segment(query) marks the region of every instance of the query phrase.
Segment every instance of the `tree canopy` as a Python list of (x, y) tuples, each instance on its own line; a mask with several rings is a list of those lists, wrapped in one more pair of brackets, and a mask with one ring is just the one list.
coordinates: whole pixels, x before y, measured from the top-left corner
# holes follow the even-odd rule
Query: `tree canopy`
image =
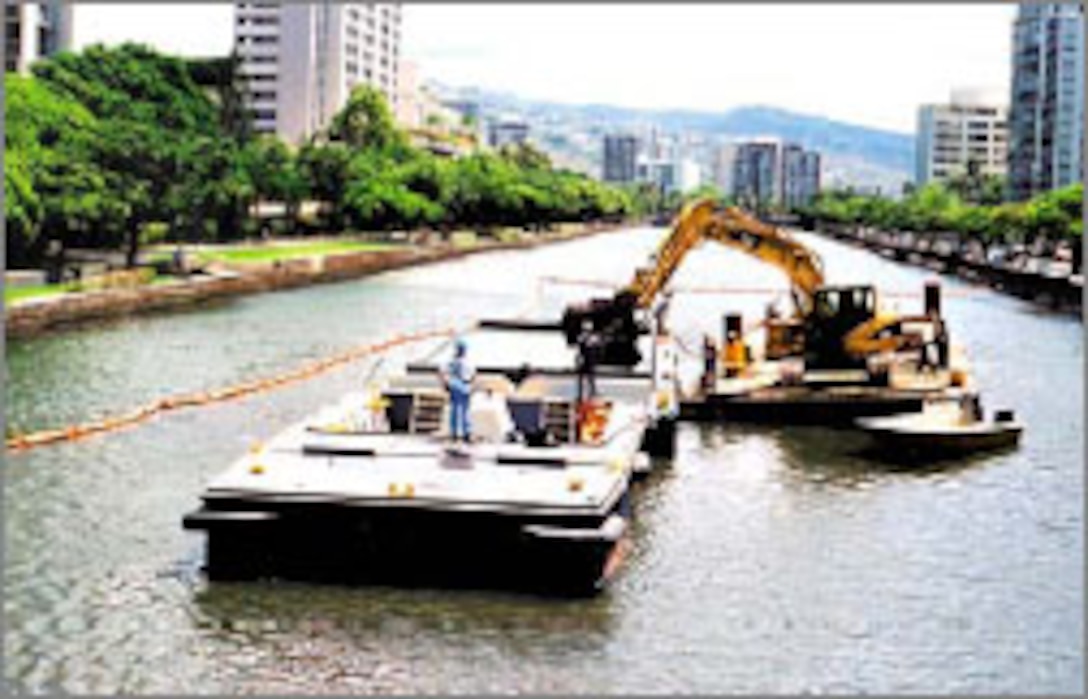
[(398, 127), (381, 91), (367, 85), (358, 86), (327, 128), (297, 148), (272, 137), (253, 134), (242, 102), (237, 58), (188, 61), (160, 54), (142, 45), (127, 44), (113, 48), (92, 46), (79, 53), (66, 52), (35, 63), (30, 76), (6, 75), (7, 157), (5, 179), (9, 264), (34, 264), (52, 237), (68, 246), (122, 248), (134, 262), (145, 230), (165, 230), (168, 240), (225, 241), (255, 233), (254, 203), (277, 202), (287, 207), (287, 231), (294, 231), (302, 201), (318, 201), (322, 217), (307, 224), (329, 234), (353, 230), (514, 226), (537, 227), (559, 222), (624, 217), (646, 209), (638, 190), (622, 190), (555, 167), (545, 153), (524, 144), (447, 159), (413, 146), (407, 133)]
[(952, 188), (938, 183), (931, 183), (922, 187), (912, 188), (902, 200), (896, 201), (879, 197), (858, 195), (848, 191), (826, 191), (801, 213), (819, 221), (863, 225), (891, 231), (909, 231), (924, 235), (942, 232), (951, 232), (987, 245), (993, 243), (1033, 243), (1037, 241), (1079, 241), (1082, 234), (1083, 184), (1079, 183), (1040, 194), (1025, 202), (974, 203), (967, 201)]

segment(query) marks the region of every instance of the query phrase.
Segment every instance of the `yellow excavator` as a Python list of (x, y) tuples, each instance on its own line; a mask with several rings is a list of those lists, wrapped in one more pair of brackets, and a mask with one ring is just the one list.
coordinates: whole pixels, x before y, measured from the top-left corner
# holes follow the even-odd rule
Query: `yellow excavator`
[(638, 336), (648, 331), (645, 321), (636, 316), (650, 309), (689, 251), (707, 239), (751, 255), (782, 270), (790, 280), (794, 309), (791, 318), (767, 318), (765, 356), (772, 359), (796, 356), (804, 357), (806, 370), (865, 369), (868, 356), (920, 346), (924, 340), (920, 332), (907, 332), (903, 326), (912, 323), (929, 323), (937, 340), (947, 342), (940, 316), (939, 289), (934, 286), (926, 289), (926, 314), (918, 316), (898, 316), (878, 311), (876, 290), (870, 285), (826, 286), (820, 257), (782, 230), (764, 223), (736, 207), (720, 207), (708, 199), (687, 204), (675, 221), (671, 232), (662, 242), (646, 267), (639, 268), (630, 282), (609, 299), (597, 299), (567, 308), (562, 323), (568, 342), (573, 345), (591, 333), (595, 334), (599, 363), (633, 367), (641, 359), (636, 345)]

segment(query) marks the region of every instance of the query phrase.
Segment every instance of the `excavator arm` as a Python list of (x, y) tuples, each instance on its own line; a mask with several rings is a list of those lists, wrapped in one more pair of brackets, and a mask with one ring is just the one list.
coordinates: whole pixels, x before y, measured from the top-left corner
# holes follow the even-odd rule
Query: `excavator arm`
[[(806, 358), (818, 366), (851, 365), (873, 354), (916, 346), (918, 337), (900, 332), (903, 320), (936, 320), (928, 317), (906, 318), (876, 313), (875, 293), (870, 286), (825, 288), (822, 262), (817, 255), (787, 233), (765, 223), (735, 207), (719, 207), (711, 200), (699, 200), (686, 205), (646, 266), (637, 269), (632, 280), (611, 299), (596, 299), (588, 303), (568, 308), (562, 322), (569, 344), (578, 344), (590, 334), (597, 334), (603, 343), (604, 364), (634, 366), (640, 359), (634, 342), (647, 328), (636, 319), (636, 311), (649, 310), (690, 251), (707, 239), (745, 253), (782, 271), (790, 281), (795, 316), (792, 321), (777, 321), (779, 330), (804, 327), (803, 347)], [(795, 340), (775, 339), (776, 357), (798, 352), (802, 346)]]
[(783, 271), (790, 280), (797, 316), (806, 316), (811, 312), (814, 293), (823, 283), (822, 264), (817, 255), (780, 230), (764, 223), (735, 207), (719, 208), (711, 200), (700, 200), (687, 205), (677, 218), (672, 231), (661, 243), (650, 265), (639, 269), (624, 291), (634, 297), (637, 308), (648, 308), (676, 272), (687, 253), (705, 240), (712, 240), (730, 248), (742, 251)]
[(903, 333), (902, 324), (909, 322), (929, 323), (934, 319), (927, 316), (914, 316), (908, 317), (891, 314), (879, 314), (873, 318), (854, 327), (843, 339), (844, 348), (848, 354), (861, 357), (888, 352), (895, 352), (920, 346), (923, 341), (922, 337), (914, 333)]

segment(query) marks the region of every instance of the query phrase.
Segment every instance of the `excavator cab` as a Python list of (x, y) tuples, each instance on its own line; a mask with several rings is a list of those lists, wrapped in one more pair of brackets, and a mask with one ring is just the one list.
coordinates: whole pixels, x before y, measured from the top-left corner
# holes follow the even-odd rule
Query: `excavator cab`
[(593, 299), (585, 303), (573, 305), (565, 310), (561, 323), (568, 345), (578, 348), (581, 354), (585, 355), (587, 341), (592, 337), (596, 364), (609, 366), (632, 367), (638, 364), (642, 358), (637, 345), (639, 337), (647, 332), (646, 324), (636, 319), (636, 301), (632, 295), (621, 292), (612, 298)]
[(866, 357), (847, 353), (843, 340), (849, 332), (860, 325), (873, 319), (877, 311), (876, 290), (870, 285), (821, 287), (814, 293), (812, 313), (804, 320), (804, 359), (807, 370), (850, 370), (866, 368)]

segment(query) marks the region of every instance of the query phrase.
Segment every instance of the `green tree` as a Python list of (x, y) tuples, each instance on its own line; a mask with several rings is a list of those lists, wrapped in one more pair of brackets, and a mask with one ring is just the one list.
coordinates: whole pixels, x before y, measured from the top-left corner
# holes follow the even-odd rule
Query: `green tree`
[(382, 150), (388, 150), (397, 154), (403, 154), (408, 148), (407, 138), (403, 131), (397, 128), (395, 121), (383, 94), (375, 87), (368, 85), (360, 85), (353, 90), (344, 108), (333, 117), (327, 132), (329, 140), (339, 142), (356, 149), (362, 148)]
[(395, 228), (410, 228), (437, 222), (443, 215), (443, 207), (424, 195), (409, 188), (403, 176), (389, 159), (376, 151), (363, 151), (356, 155), (350, 163), (350, 181), (345, 194), (345, 210), (352, 225), (357, 228), (384, 230)]
[(325, 224), (336, 231), (342, 228), (344, 223), (344, 198), (350, 179), (349, 170), (353, 152), (343, 143), (335, 142), (323, 145), (315, 144), (306, 144), (300, 151), (298, 157), (298, 168), (304, 179), (308, 183), (310, 195), (324, 204), (326, 209)]

